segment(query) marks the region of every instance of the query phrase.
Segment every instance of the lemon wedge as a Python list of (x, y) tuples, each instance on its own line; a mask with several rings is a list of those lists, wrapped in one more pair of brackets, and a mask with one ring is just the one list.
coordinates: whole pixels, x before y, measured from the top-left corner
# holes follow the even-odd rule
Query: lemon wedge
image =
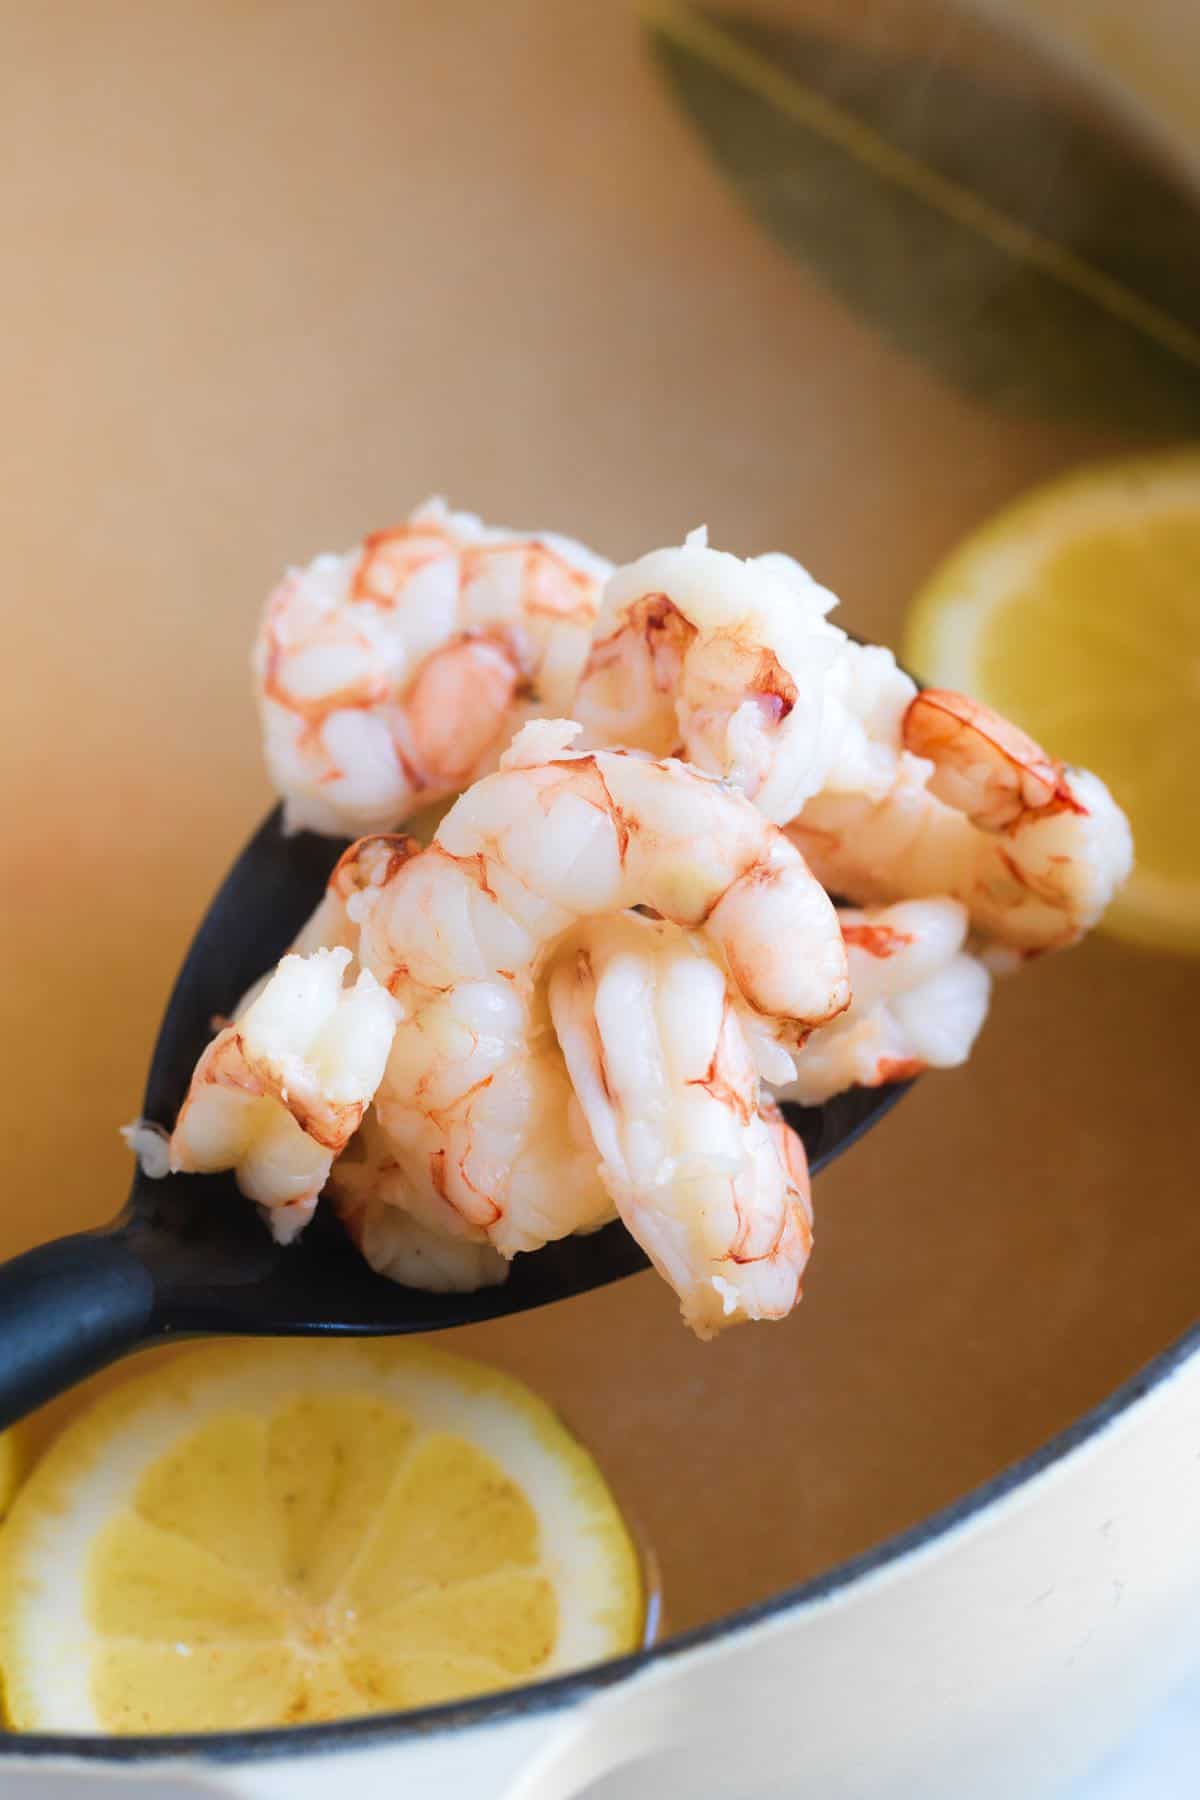
[(1035, 490), (971, 535), (941, 564), (916, 600), (905, 637), (905, 659), (921, 680), (967, 691), (1016, 720), (1056, 756), (1100, 773), (1131, 820), (1136, 856), (1134, 872), (1106, 915), (1104, 926), (1125, 939), (1167, 949), (1200, 952), (1200, 833), (1196, 828), (1195, 771), (1200, 765), (1200, 450), (1188, 449), (1096, 464)]
[(626, 1651), (640, 1642), (644, 1608), (639, 1562), (628, 1532), (595, 1463), (539, 1398), (509, 1376), (422, 1345), (388, 1343), (247, 1345), (192, 1352), (109, 1394), (64, 1431), (27, 1483), (0, 1533), (0, 1655), (11, 1725), (31, 1731), (138, 1733), (265, 1727), (423, 1705), (530, 1681)]

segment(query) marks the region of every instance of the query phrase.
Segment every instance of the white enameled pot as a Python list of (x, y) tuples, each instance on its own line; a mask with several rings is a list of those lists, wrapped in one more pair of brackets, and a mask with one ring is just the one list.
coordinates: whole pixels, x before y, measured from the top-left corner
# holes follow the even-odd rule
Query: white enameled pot
[(1045, 1450), (913, 1533), (764, 1606), (614, 1667), (488, 1701), (355, 1724), (213, 1739), (83, 1742), (0, 1739), (0, 1792), (9, 1800), (46, 1795), (61, 1800), (129, 1793), (137, 1800), (326, 1800), (345, 1792), (360, 1800), (647, 1800), (660, 1796), (737, 1800), (1052, 1800), (1124, 1737), (1200, 1656), (1200, 1328)]
[[(124, 1176), (111, 1126), (130, 1112), (166, 982), (213, 878), (266, 799), (241, 795), (254, 755), (240, 672), (257, 593), (285, 559), (349, 541), (438, 482), (494, 516), (551, 520), (631, 554), (706, 516), (743, 549), (783, 545), (843, 573), (857, 628), (895, 642), (905, 590), (990, 509), (1081, 453), (1078, 443), (973, 410), (844, 314), (746, 218), (653, 78), (627, 9), (584, 0), (489, 4), (142, 8), (109, 0), (96, 8), (28, 9), (5, 54), (19, 85), (9, 106), (22, 245), (7, 288), (14, 503), (6, 532), (12, 586), (31, 600), (4, 704), (27, 766), (4, 813), (23, 850), (5, 998), (33, 1031), (69, 1038), (70, 1108), (45, 1075), (4, 1148), (16, 1150), (3, 1253), (97, 1221)], [(2, 1800), (792, 1800), (1055, 1800), (1200, 1660), (1200, 1326), (1037, 1454), (903, 1536), (741, 1612), (717, 1592), (701, 1626), (622, 1666), (428, 1714), (211, 1740), (0, 1740)], [(1188, 1082), (1169, 969), (1096, 956), (1078, 978), (1042, 969), (999, 1007), (977, 1087), (961, 1084), (939, 1117), (947, 1168), (936, 1172), (913, 1126), (896, 1195), (889, 1170), (829, 1198), (831, 1299), (804, 1324), (803, 1358), (783, 1332), (754, 1352), (773, 1394), (831, 1342), (862, 1357), (827, 1380), (882, 1409), (898, 1391), (860, 1374), (895, 1348), (884, 1302), (911, 1313), (961, 1273), (965, 1300), (939, 1316), (935, 1351), (909, 1340), (911, 1467), (969, 1429), (971, 1397), (928, 1404), (929, 1361), (963, 1356), (964, 1382), (1008, 1360), (1008, 1337), (963, 1350), (984, 1280), (1025, 1298), (1017, 1323), (1060, 1303), (1067, 1324), (1034, 1347), (1046, 1366), (1109, 1332), (1116, 1349), (1077, 1385), (1089, 1400), (1181, 1326), (1194, 1181)], [(1196, 100), (1200, 22), (1194, 0), (976, 0), (1080, 59), (1171, 151), (1200, 168)], [(875, 1285), (848, 1280), (856, 1230), (879, 1265), (902, 1239), (877, 1235), (902, 1207), (921, 1249)], [(979, 1221), (987, 1255), (924, 1248), (952, 1212), (946, 1194)], [(738, 0), (739, 9), (837, 22), (843, 0)], [(633, 1386), (624, 1362), (580, 1423), (588, 1442)], [(1044, 1430), (1013, 1425), (1026, 1397), (1009, 1393), (993, 1468)], [(710, 1378), (678, 1351), (662, 1415)], [(1033, 1420), (1071, 1418), (1076, 1386), (1049, 1382)], [(1079, 1195), (1036, 1237), (1042, 1190), (1074, 1183)], [(30, 1091), (29, 1050), (14, 1030), (7, 1091)], [(736, 1358), (708, 1386), (715, 1406), (741, 1400)], [(464, 89), (455, 57), (469, 35), (487, 77)], [(845, 1483), (891, 1468), (895, 1431), (875, 1462), (846, 1460)], [(988, 1070), (1012, 1084), (994, 1118), (984, 1102)], [(794, 1454), (773, 1408), (774, 1472)], [(1022, 1262), (1001, 1255), (1023, 1232), (1035, 1240)], [(693, 1453), (689, 1421), (663, 1457)], [(71, 820), (69, 859), (46, 824)], [(573, 1405), (569, 1366), (551, 1399)], [(484, 172), (479, 223), (465, 201)]]

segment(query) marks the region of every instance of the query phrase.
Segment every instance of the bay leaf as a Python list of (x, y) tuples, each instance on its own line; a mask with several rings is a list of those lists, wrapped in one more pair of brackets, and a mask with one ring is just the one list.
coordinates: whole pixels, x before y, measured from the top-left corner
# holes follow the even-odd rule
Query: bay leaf
[(1066, 108), (937, 60), (891, 55), (809, 31), (676, 2), (657, 9), (646, 21), (654, 56), (721, 168), (786, 249), (891, 341), (967, 393), (1001, 410), (1147, 434), (1190, 435), (1200, 430), (1200, 205), (1196, 196), (1128, 138), (1104, 133)]

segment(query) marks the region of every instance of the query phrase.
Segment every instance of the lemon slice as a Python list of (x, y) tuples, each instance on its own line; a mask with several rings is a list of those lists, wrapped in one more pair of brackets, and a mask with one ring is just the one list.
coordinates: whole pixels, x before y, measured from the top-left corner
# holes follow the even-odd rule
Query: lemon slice
[(1033, 491), (971, 536), (939, 567), (916, 601), (905, 637), (905, 660), (924, 681), (969, 692), (1010, 716), (1063, 760), (1094, 769), (1108, 784), (1133, 824), (1135, 871), (1107, 913), (1104, 925), (1121, 937), (1159, 947), (1200, 952), (1200, 832), (1196, 830), (1195, 770), (1200, 764), (1200, 451), (1186, 449), (1095, 465)]
[(191, 1353), (107, 1396), (67, 1429), (38, 1465), (0, 1533), (0, 1654), (11, 1724), (22, 1730), (131, 1733), (268, 1727), (427, 1704), (529, 1681), (632, 1649), (640, 1639), (644, 1609), (638, 1560), (622, 1518), (593, 1461), (543, 1402), (511, 1377), (420, 1345), (390, 1343), (246, 1345)]

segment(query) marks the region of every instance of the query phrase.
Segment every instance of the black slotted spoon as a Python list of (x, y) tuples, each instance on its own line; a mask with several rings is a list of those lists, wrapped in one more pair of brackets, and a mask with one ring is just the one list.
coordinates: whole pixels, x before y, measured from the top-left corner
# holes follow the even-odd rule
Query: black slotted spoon
[[(431, 1331), (531, 1309), (600, 1286), (648, 1267), (647, 1258), (618, 1221), (589, 1236), (564, 1239), (516, 1259), (506, 1284), (468, 1294), (434, 1294), (399, 1286), (373, 1273), (327, 1210), (321, 1209), (296, 1244), (279, 1247), (229, 1175), (174, 1175), (152, 1181), (138, 1169), (126, 1207), (110, 1226), (49, 1242), (0, 1267), (0, 1429), (128, 1352), (157, 1342), (204, 1335), (380, 1335)], [(279, 959), (315, 906), (344, 843), (308, 834), (284, 836), (279, 808), (269, 815), (231, 868), (195, 935), (167, 1006), (149, 1071), (142, 1114), (170, 1128), (217, 1016), (229, 1014), (252, 983)], [(785, 1107), (817, 1172), (881, 1117), (910, 1083), (874, 1089), (853, 1089), (817, 1108)]]

